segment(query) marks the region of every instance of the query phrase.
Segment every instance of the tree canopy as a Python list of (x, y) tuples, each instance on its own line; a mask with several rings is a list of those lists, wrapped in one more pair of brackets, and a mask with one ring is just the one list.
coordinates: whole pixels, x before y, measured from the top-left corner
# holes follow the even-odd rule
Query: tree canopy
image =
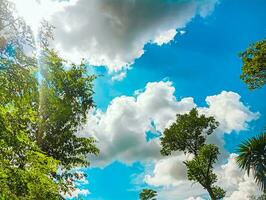
[(177, 114), (176, 121), (170, 127), (165, 129), (164, 132), (163, 137), (160, 138), (162, 147), (161, 152), (164, 155), (170, 155), (174, 151), (183, 151), (186, 153), (191, 153), (197, 155), (199, 150), (201, 146), (203, 146), (206, 140), (206, 136), (212, 134), (218, 125), (218, 122), (215, 121), (214, 117), (207, 117), (203, 115), (199, 115), (197, 109), (193, 108), (189, 113), (185, 114)]
[(194, 157), (190, 160), (184, 162), (187, 168), (188, 174), (188, 179), (197, 182), (205, 188), (208, 192), (212, 200), (222, 199), (225, 195), (225, 191), (221, 188), (214, 185), (217, 181), (217, 177), (213, 171), (213, 166), (217, 159), (219, 152), (218, 148), (214, 145), (209, 145), (205, 144), (207, 136), (213, 133), (219, 124), (213, 117), (207, 117), (204, 115), (199, 115), (197, 109), (193, 108), (189, 113), (183, 114), (177, 114), (176, 120), (169, 128), (165, 129), (162, 137), (160, 138), (162, 147), (161, 150), (162, 155), (169, 155), (175, 151), (182, 151), (186, 154), (192, 154)]
[[(68, 70), (65, 66), (63, 60), (56, 55), (54, 51), (48, 51), (44, 63), (45, 70), (39, 75), (35, 66), (22, 66), (14, 61), (10, 58), (0, 57), (0, 64), (0, 144), (0, 176), (1, 184), (0, 193), (10, 199), (60, 199), (59, 190), (67, 192), (73, 185), (66, 180), (76, 175), (68, 171), (73, 167), (90, 165), (85, 156), (89, 153), (97, 154), (98, 150), (95, 145), (95, 140), (92, 138), (83, 138), (77, 137), (75, 133), (86, 119), (86, 112), (93, 106), (92, 93), (93, 95), (92, 83), (96, 76), (87, 74), (85, 64), (77, 65), (72, 65)], [(63, 173), (57, 174), (58, 167), (62, 169)]]
[(64, 60), (59, 57), (55, 51), (49, 50), (47, 41), (51, 35), (51, 26), (43, 21), (40, 33), (41, 60), (37, 61), (34, 53), (28, 56), (24, 52), (24, 47), (29, 46), (34, 50), (37, 46), (31, 31), (22, 19), (14, 15), (15, 9), (13, 3), (5, 0), (0, 0), (0, 99), (0, 199), (63, 199), (62, 194), (75, 190), (73, 180), (82, 177), (75, 172), (70, 170), (74, 167), (88, 166), (89, 162), (86, 157), (89, 153), (96, 154), (100, 151), (95, 147), (95, 140), (91, 138), (81, 138), (75, 134), (86, 120), (86, 113), (94, 105), (92, 97), (93, 93), (93, 82), (96, 77), (89, 74), (86, 66), (82, 63), (78, 65), (73, 64), (69, 66)]
[(240, 53), (240, 59), (241, 57), (243, 63), (242, 70), (241, 79), (247, 84), (248, 88), (252, 90), (257, 88), (261, 88), (266, 82), (266, 41), (265, 39), (257, 42), (249, 46), (244, 52)]

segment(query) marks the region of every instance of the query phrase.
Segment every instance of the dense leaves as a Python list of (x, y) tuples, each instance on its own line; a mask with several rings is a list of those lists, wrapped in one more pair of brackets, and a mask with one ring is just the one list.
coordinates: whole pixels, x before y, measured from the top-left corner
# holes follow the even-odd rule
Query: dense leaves
[[(41, 74), (37, 73), (36, 68), (32, 66), (22, 66), (16, 62), (12, 58), (0, 57), (0, 64), (0, 145), (0, 177), (1, 185), (0, 192), (5, 198), (12, 199), (60, 199), (59, 191), (68, 192), (69, 188), (73, 189), (73, 178), (78, 176), (75, 172), (68, 171), (73, 167), (90, 165), (85, 156), (89, 153), (97, 154), (98, 150), (95, 146), (95, 140), (92, 138), (81, 138), (76, 136), (76, 132), (86, 119), (86, 112), (93, 106), (92, 93), (92, 82), (96, 77), (88, 74), (85, 65), (73, 65), (67, 68), (62, 59), (57, 56), (55, 52), (48, 50), (45, 56), (44, 68)], [(61, 172), (57, 173), (59, 167)]]
[(218, 125), (218, 124), (213, 117), (207, 117), (203, 115), (199, 115), (197, 109), (193, 108), (188, 114), (177, 114), (176, 122), (172, 124), (169, 128), (165, 129), (163, 136), (161, 139), (162, 148), (161, 153), (164, 155), (170, 155), (172, 151), (183, 151), (186, 153), (191, 153), (197, 156), (199, 148), (205, 144), (206, 136), (211, 134), (215, 129)]
[(42, 74), (43, 79), (40, 89), (40, 111), (39, 115), (40, 121), (37, 137), (37, 142), (44, 152), (62, 162), (60, 163), (66, 167), (73, 167), (79, 165), (87, 166), (89, 164), (86, 158), (87, 153), (98, 153), (98, 149), (94, 145), (94, 139), (90, 138), (79, 138), (74, 134), (82, 123), (85, 122), (87, 111), (93, 106), (92, 93), (92, 81), (96, 78), (87, 74), (85, 65), (72, 65), (69, 69), (65, 69), (64, 61), (56, 55), (54, 51), (49, 51), (44, 63)]
[[(14, 15), (15, 9), (14, 4), (6, 0), (0, 0), (0, 124), (0, 199), (62, 199), (61, 194), (75, 190), (73, 181), (84, 176), (71, 170), (73, 167), (88, 166), (87, 153), (98, 154), (94, 138), (81, 138), (76, 136), (76, 132), (86, 120), (86, 113), (93, 105), (92, 94), (93, 96), (92, 83), (96, 76), (89, 75), (84, 64), (68, 66), (54, 51), (48, 50), (48, 41), (52, 36), (52, 26), (42, 21), (38, 42), (34, 37), (30, 29), (21, 18)], [(42, 61), (35, 59), (36, 47), (40, 47)], [(23, 51), (26, 47), (30, 52), (27, 56)]]
[(254, 89), (263, 87), (266, 81), (266, 40), (263, 40), (253, 44), (246, 50), (240, 54), (243, 63), (242, 70), (241, 79), (246, 83), (249, 89)]
[(59, 188), (57, 184), (52, 180), (51, 173), (56, 173), (59, 162), (53, 158), (45, 154), (35, 143), (32, 139), (33, 134), (37, 131), (35, 128), (37, 124), (38, 112), (38, 95), (37, 80), (35, 79), (31, 69), (23, 68), (12, 61), (1, 57), (0, 62), (0, 141), (0, 181), (1, 185), (0, 190), (1, 197), (5, 199), (59, 199), (60, 197), (58, 193)]
[(189, 161), (185, 161), (185, 165), (187, 166), (188, 174), (188, 179), (200, 183), (209, 193), (212, 199), (221, 199), (225, 196), (225, 192), (219, 187), (217, 186), (213, 186), (213, 184), (217, 181), (217, 177), (213, 172), (213, 164), (216, 162), (219, 152), (218, 148), (214, 145), (203, 145), (200, 149), (198, 155), (193, 158), (193, 159)]
[(247, 171), (248, 176), (252, 170), (253, 173), (255, 178), (255, 180), (260, 186), (263, 191), (266, 192), (266, 132), (264, 132), (264, 133), (245, 141), (239, 145), (238, 150), (239, 156), (238, 154), (237, 161), (240, 167), (241, 168)]
[(157, 192), (151, 189), (143, 189), (140, 194), (139, 196), (140, 200), (156, 200)]

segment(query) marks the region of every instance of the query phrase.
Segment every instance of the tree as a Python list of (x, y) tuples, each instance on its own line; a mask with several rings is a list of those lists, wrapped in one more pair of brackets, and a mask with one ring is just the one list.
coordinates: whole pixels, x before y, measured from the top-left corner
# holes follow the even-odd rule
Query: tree
[(161, 152), (162, 155), (169, 155), (175, 151), (182, 151), (186, 154), (192, 154), (195, 156), (192, 160), (184, 162), (188, 170), (188, 179), (195, 181), (202, 185), (208, 192), (211, 198), (214, 200), (223, 198), (225, 196), (225, 192), (219, 187), (213, 185), (217, 180), (216, 176), (213, 172), (213, 164), (216, 162), (219, 152), (218, 148), (214, 145), (207, 145), (205, 144), (207, 136), (213, 133), (219, 124), (213, 117), (207, 117), (203, 115), (199, 115), (197, 109), (193, 108), (189, 113), (185, 114), (177, 114), (176, 120), (170, 127), (165, 129), (163, 136), (160, 138), (162, 147)]
[(48, 49), (48, 39), (51, 35), (52, 27), (44, 22), (40, 31), (42, 54), (42, 60), (37, 62), (34, 55), (26, 56), (22, 49), (27, 45), (34, 47), (34, 38), (29, 28), (21, 18), (13, 17), (14, 5), (6, 0), (0, 0), (0, 95), (0, 180), (1, 184), (0, 191), (0, 199), (62, 199), (61, 193), (68, 193), (75, 190), (73, 181), (84, 176), (70, 170), (74, 167), (88, 166), (89, 162), (86, 158), (88, 153), (96, 154), (100, 151), (96, 148), (94, 139), (77, 137), (76, 133), (86, 120), (86, 114), (89, 109), (94, 106), (92, 98), (93, 92), (93, 82), (96, 76), (88, 74), (85, 64), (67, 66), (66, 62), (59, 57), (55, 52)]
[[(74, 189), (73, 180), (79, 177), (77, 173), (69, 171), (72, 167), (85, 166), (90, 165), (85, 156), (89, 153), (97, 154), (98, 150), (95, 145), (95, 140), (92, 138), (81, 138), (76, 136), (77, 129), (85, 122), (87, 110), (93, 106), (92, 93), (92, 81), (96, 78), (87, 73), (85, 65), (73, 65), (67, 70), (62, 59), (57, 56), (55, 52), (47, 50), (45, 66), (46, 70), (43, 70), (41, 78), (35, 66), (22, 66), (11, 58), (0, 57), (0, 156), (0, 179), (1, 183), (0, 194), (6, 198), (11, 199), (60, 199), (59, 191), (63, 192), (69, 192), (69, 189)], [(59, 166), (62, 173), (57, 173)]]
[(241, 58), (243, 63), (242, 70), (241, 79), (247, 84), (248, 88), (252, 90), (257, 88), (261, 88), (266, 82), (266, 41), (264, 38), (264, 40), (257, 42), (253, 44), (243, 52), (239, 54)]
[(248, 175), (249, 175), (251, 171), (254, 173), (255, 180), (259, 185), (264, 192), (265, 194), (266, 192), (266, 153), (265, 155), (266, 147), (266, 132), (245, 141), (240, 144), (237, 150), (239, 154), (237, 158), (237, 162), (240, 168), (246, 170)]
[[(92, 138), (85, 138), (77, 137), (75, 134), (80, 126), (86, 121), (86, 114), (89, 109), (94, 106), (92, 98), (93, 93), (92, 86), (93, 88), (92, 82), (96, 77), (87, 73), (86, 67), (84, 64), (78, 65), (73, 64), (70, 68), (66, 70), (64, 60), (57, 56), (54, 51), (48, 51), (44, 61), (41, 73), (43, 79), (40, 88), (40, 99), (39, 120), (38, 129), (36, 135), (36, 140), (41, 149), (50, 156), (60, 161), (62, 173), (59, 177), (57, 174), (56, 178), (60, 180), (67, 180), (72, 179), (77, 175), (68, 171), (70, 168), (90, 165), (86, 157), (88, 153), (98, 154), (99, 150), (95, 147), (95, 140)], [(64, 181), (62, 190), (67, 191), (69, 187), (74, 187), (71, 183)]]
[(199, 183), (207, 190), (210, 195), (211, 199), (222, 199), (225, 195), (225, 191), (221, 189), (221, 188), (217, 186), (213, 186), (213, 184), (217, 181), (217, 177), (213, 172), (213, 164), (216, 162), (219, 152), (218, 148), (214, 145), (204, 145), (199, 149), (199, 154), (192, 159), (192, 160), (184, 162), (187, 167), (188, 173), (188, 179)]
[(157, 192), (151, 189), (143, 189), (140, 194), (140, 196), (139, 194), (140, 200), (156, 200)]
[(31, 138), (31, 135), (35, 132), (35, 128), (38, 117), (38, 92), (37, 81), (30, 68), (24, 68), (14, 63), (13, 61), (6, 58), (0, 57), (0, 142), (0, 181), (1, 185), (0, 190), (0, 198), (5, 199), (61, 199), (59, 192), (59, 185), (53, 181), (51, 174), (56, 173), (58, 167), (59, 161), (50, 156), (46, 155), (36, 144)]
[(217, 128), (218, 124), (213, 117), (206, 117), (203, 115), (198, 116), (198, 111), (194, 108), (187, 114), (177, 114), (176, 122), (172, 124), (169, 128), (166, 128), (164, 132), (163, 137), (160, 138), (162, 147), (161, 151), (162, 155), (170, 155), (174, 151), (183, 151), (186, 153), (191, 153), (196, 156), (201, 146), (203, 146), (206, 140), (206, 136), (212, 134), (215, 129)]

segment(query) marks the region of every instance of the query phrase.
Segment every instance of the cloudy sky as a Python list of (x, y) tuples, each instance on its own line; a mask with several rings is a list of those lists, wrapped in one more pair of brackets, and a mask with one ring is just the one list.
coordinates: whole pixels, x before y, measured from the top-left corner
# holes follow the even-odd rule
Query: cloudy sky
[(265, 112), (266, 108), (265, 100), (266, 88), (250, 92), (240, 80), (241, 64), (238, 53), (242, 51), (251, 43), (265, 38), (266, 28), (266, 2), (262, 0), (125, 0), (74, 0), (66, 1), (40, 0), (37, 4), (30, 0), (14, 0), (20, 12), (31, 26), (36, 28), (43, 16), (55, 26), (55, 39), (52, 44), (62, 56), (74, 62), (84, 58), (94, 73), (101, 75), (95, 82), (95, 100), (97, 107), (88, 113), (88, 121), (78, 134), (85, 137), (94, 136), (102, 153), (97, 157), (87, 156), (91, 161), (91, 167), (87, 169), (80, 169), (88, 174), (87, 179), (76, 184), (79, 188), (72, 197), (95, 200), (136, 200), (141, 189), (147, 187), (158, 190), (159, 200), (198, 200), (207, 199), (206, 191), (202, 187), (187, 180), (185, 167), (182, 162), (188, 158), (180, 152), (168, 157), (162, 157), (159, 152), (160, 148), (159, 136), (175, 119), (176, 113), (185, 113), (196, 106), (202, 114), (215, 117), (221, 124), (214, 134), (207, 142), (216, 144), (220, 147), (221, 155), (215, 169), (219, 179), (218, 184), (228, 191), (225, 200), (245, 200), (251, 194), (258, 194), (258, 189), (251, 178), (239, 170), (235, 162), (235, 148), (242, 141), (262, 131), (266, 122)]

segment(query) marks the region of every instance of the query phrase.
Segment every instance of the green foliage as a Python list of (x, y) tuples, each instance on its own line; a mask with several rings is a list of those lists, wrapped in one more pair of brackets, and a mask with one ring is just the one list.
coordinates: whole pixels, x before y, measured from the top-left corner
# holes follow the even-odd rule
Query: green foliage
[(56, 55), (54, 51), (49, 51), (45, 60), (42, 72), (43, 79), (40, 89), (40, 109), (39, 113), (40, 123), (37, 136), (37, 141), (42, 150), (46, 152), (49, 155), (61, 161), (61, 164), (65, 167), (69, 168), (77, 166), (86, 166), (89, 164), (86, 158), (87, 153), (92, 153), (97, 154), (98, 150), (94, 144), (95, 140), (92, 138), (81, 138), (76, 136), (75, 133), (80, 125), (85, 122), (88, 109), (93, 106), (93, 102), (92, 97), (93, 93), (92, 86), (92, 81), (97, 77), (88, 75), (84, 64), (78, 65), (72, 65), (70, 69), (65, 69), (64, 61)]
[(206, 189), (213, 200), (222, 199), (225, 195), (225, 191), (219, 187), (213, 185), (217, 180), (217, 176), (213, 172), (213, 166), (217, 159), (219, 152), (218, 148), (214, 145), (206, 145), (205, 142), (208, 135), (212, 134), (219, 124), (215, 121), (214, 117), (207, 117), (203, 115), (199, 115), (197, 109), (193, 108), (188, 114), (178, 114), (176, 120), (169, 128), (165, 129), (163, 136), (160, 138), (162, 147), (161, 152), (162, 155), (170, 155), (174, 151), (182, 151), (186, 154), (192, 154), (195, 156), (192, 160), (184, 162), (187, 168), (188, 172), (188, 179), (199, 183)]
[(140, 200), (156, 200), (157, 192), (151, 189), (143, 189), (140, 194), (139, 196)]
[[(96, 76), (88, 76), (85, 66), (82, 64), (78, 66), (72, 65), (68, 70), (65, 66), (62, 60), (53, 52), (48, 51), (46, 55), (45, 70), (42, 71), (42, 77), (36, 73), (36, 68), (31, 65), (22, 66), (19, 62), (5, 56), (0, 56), (0, 164), (0, 199), (58, 199), (62, 199), (58, 191), (69, 192), (70, 189), (74, 190), (73, 180), (80, 178), (76, 173), (69, 170), (76, 166), (89, 166), (85, 156), (89, 153), (97, 154), (98, 150), (95, 146), (95, 140), (92, 138), (79, 138), (75, 134), (79, 127), (85, 122), (87, 110), (93, 106), (92, 95), (92, 83)], [(59, 167), (62, 173), (57, 173)]]
[(203, 115), (199, 115), (197, 109), (193, 108), (188, 114), (177, 114), (177, 118), (175, 122), (169, 128), (165, 129), (163, 136), (160, 138), (162, 147), (161, 151), (162, 155), (170, 155), (172, 151), (179, 151), (177, 150), (183, 151), (186, 153), (191, 153), (197, 156), (199, 148), (203, 146), (206, 140), (206, 136), (212, 134), (215, 129), (217, 128), (218, 124), (213, 117), (207, 117)]
[(216, 161), (219, 153), (218, 147), (214, 146), (216, 145), (203, 145), (200, 149), (197, 156), (195, 156), (192, 160), (184, 162), (187, 167), (188, 179), (200, 183), (209, 193), (212, 199), (221, 199), (225, 196), (225, 192), (221, 188), (216, 186), (214, 188), (213, 184), (217, 181), (217, 177), (213, 172), (213, 165)]
[(239, 146), (237, 150), (239, 154), (237, 158), (237, 162), (240, 167), (241, 168), (247, 171), (248, 176), (249, 175), (251, 170), (254, 174), (255, 180), (259, 185), (264, 192), (266, 192), (266, 156), (265, 152), (266, 148), (266, 132), (263, 133), (246, 141), (245, 141), (241, 144)]
[(30, 69), (23, 68), (12, 61), (1, 57), (0, 62), (0, 119), (0, 181), (1, 185), (0, 189), (1, 199), (59, 199), (61, 198), (58, 193), (59, 187), (52, 179), (51, 174), (56, 172), (59, 162), (53, 158), (45, 154), (35, 143), (31, 137), (35, 132), (35, 125), (36, 127), (38, 104), (37, 106), (38, 94), (37, 82)]
[(266, 41), (265, 39), (263, 40), (251, 45), (249, 48), (240, 54), (243, 63), (242, 70), (241, 79), (247, 84), (248, 88), (252, 90), (254, 89), (263, 87), (266, 81)]

